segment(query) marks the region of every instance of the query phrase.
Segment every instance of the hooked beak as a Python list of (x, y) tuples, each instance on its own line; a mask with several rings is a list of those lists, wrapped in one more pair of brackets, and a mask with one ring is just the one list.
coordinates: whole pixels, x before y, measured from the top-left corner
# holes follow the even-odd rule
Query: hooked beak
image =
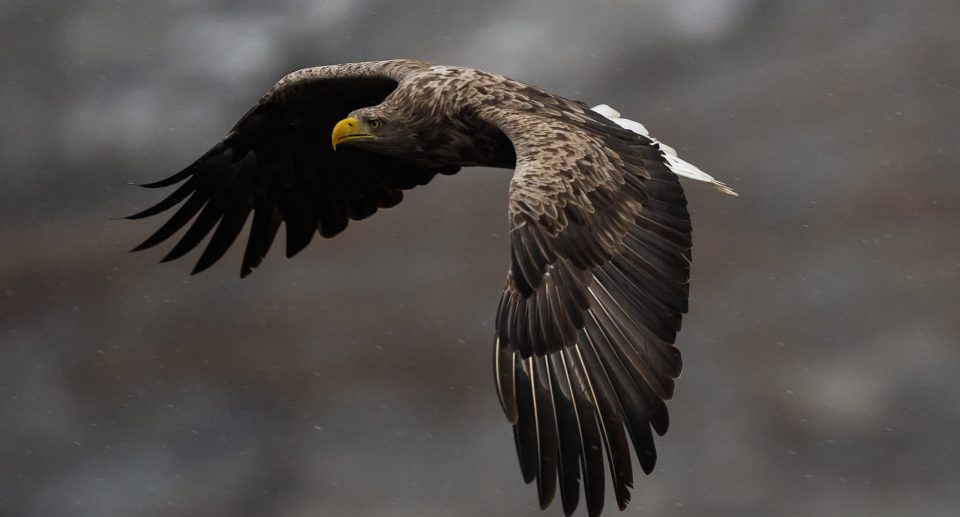
[(340, 143), (341, 144), (356, 140), (372, 139), (376, 136), (366, 132), (357, 119), (351, 117), (343, 119), (336, 124), (332, 132), (332, 144), (334, 151)]

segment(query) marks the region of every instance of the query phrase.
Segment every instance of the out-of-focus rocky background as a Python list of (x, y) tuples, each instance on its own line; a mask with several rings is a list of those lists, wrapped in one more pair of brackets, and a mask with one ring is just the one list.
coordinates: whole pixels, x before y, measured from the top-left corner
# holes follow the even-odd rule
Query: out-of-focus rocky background
[(691, 310), (678, 341), (686, 362), (655, 475), (639, 477), (628, 515), (957, 515), (960, 497), (960, 6), (955, 0), (897, 1), (636, 0), (619, 2), (318, 0), (189, 2), (6, 0), (0, 4), (0, 512), (8, 516), (538, 515), (534, 487), (522, 484), (510, 431), (496, 402), (491, 373), (492, 319), (507, 265), (506, 170), (473, 169), (410, 193), (404, 203), (286, 261), (276, 249), (248, 280), (238, 280), (240, 249), (202, 276), (190, 277), (190, 262), (157, 265), (163, 252), (126, 253), (160, 223), (116, 219), (156, 202), (159, 194), (129, 185), (168, 176), (204, 152), (281, 75), (304, 66), (406, 56), (489, 69), (586, 102), (611, 104), (741, 193), (739, 199), (687, 182), (696, 230)]

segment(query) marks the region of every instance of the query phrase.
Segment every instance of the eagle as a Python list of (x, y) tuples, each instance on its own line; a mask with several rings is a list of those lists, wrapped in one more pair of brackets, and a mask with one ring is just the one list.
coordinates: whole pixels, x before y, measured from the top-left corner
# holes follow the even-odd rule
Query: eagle
[(285, 228), (285, 254), (291, 258), (309, 244), (315, 233), (330, 239), (343, 231), (351, 220), (361, 220), (401, 202), (404, 192), (469, 166), (514, 169), (509, 188), (510, 262), (496, 315), (493, 357), (496, 390), (504, 413), (512, 426), (523, 480), (536, 483), (540, 507), (545, 510), (559, 492), (564, 514), (571, 515), (578, 506), (582, 489), (588, 514), (599, 515), (603, 509), (607, 471), (619, 509), (625, 510), (635, 478), (631, 444), (642, 472), (650, 474), (657, 458), (653, 435), (668, 431), (667, 400), (671, 399), (682, 362), (674, 341), (688, 307), (692, 227), (678, 175), (709, 182), (725, 193), (735, 194), (730, 188), (678, 157), (675, 150), (651, 137), (640, 123), (625, 119), (607, 105), (590, 106), (505, 77), (472, 68), (435, 65), (413, 59), (308, 67), (285, 76), (262, 97), (216, 145), (185, 169), (163, 180), (142, 185), (151, 189), (180, 185), (158, 203), (128, 218), (139, 219), (180, 207), (135, 250), (154, 247), (191, 223), (162, 261), (178, 259), (210, 236), (192, 272), (201, 272), (219, 260), (237, 238), (252, 215), (239, 275), (246, 276), (262, 262), (282, 224)]

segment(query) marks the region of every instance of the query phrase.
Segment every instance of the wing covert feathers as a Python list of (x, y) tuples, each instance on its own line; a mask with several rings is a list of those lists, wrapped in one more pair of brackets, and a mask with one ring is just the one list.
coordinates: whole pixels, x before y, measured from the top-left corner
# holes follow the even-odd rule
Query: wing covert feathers
[(514, 143), (518, 160), (510, 191), (511, 263), (496, 319), (495, 361), (497, 389), (504, 412), (513, 425), (523, 479), (536, 483), (541, 506), (548, 504), (558, 490), (565, 515), (571, 515), (579, 504), (581, 485), (589, 516), (599, 515), (604, 505), (605, 476), (609, 476), (618, 508), (626, 508), (634, 478), (631, 445), (642, 471), (650, 474), (657, 460), (653, 434), (663, 435), (670, 425), (665, 401), (671, 399), (682, 365), (680, 352), (673, 344), (687, 306), (692, 241), (690, 221), (683, 190), (661, 146), (629, 125), (616, 124), (579, 104), (543, 95), (525, 104), (556, 105), (559, 115), (546, 117), (541, 110), (523, 111), (524, 103), (487, 115), (487, 120), (501, 128)]

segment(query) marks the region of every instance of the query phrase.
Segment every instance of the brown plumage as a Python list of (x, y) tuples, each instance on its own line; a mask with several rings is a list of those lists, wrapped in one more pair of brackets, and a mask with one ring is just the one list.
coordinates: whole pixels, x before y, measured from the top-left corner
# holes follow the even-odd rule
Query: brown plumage
[(477, 70), (396, 60), (311, 68), (292, 73), (276, 84), (217, 145), (183, 171), (146, 187), (180, 185), (168, 198), (130, 218), (151, 216), (183, 203), (164, 225), (136, 249), (153, 247), (194, 221), (163, 261), (181, 257), (213, 232), (193, 272), (198, 272), (215, 263), (235, 240), (252, 212), (253, 218), (240, 273), (245, 276), (262, 261), (282, 223), (286, 228), (286, 252), (291, 257), (308, 244), (315, 232), (329, 238), (341, 232), (349, 223), (400, 203), (402, 191), (426, 184), (437, 174), (453, 174), (466, 165), (516, 168), (510, 187), (511, 262), (496, 318), (495, 354), (496, 386), (504, 412), (513, 425), (523, 479), (536, 482), (541, 507), (547, 507), (558, 490), (567, 516), (578, 507), (581, 480), (589, 515), (599, 515), (604, 504), (605, 455), (618, 506), (625, 509), (634, 478), (628, 439), (644, 472), (651, 472), (657, 459), (652, 431), (662, 435), (669, 425), (664, 401), (671, 398), (681, 367), (680, 352), (673, 346), (687, 303), (692, 240), (690, 220), (677, 174), (713, 179), (676, 157), (672, 150), (646, 135), (620, 127), (630, 121), (604, 116), (586, 106), (507, 78)]

